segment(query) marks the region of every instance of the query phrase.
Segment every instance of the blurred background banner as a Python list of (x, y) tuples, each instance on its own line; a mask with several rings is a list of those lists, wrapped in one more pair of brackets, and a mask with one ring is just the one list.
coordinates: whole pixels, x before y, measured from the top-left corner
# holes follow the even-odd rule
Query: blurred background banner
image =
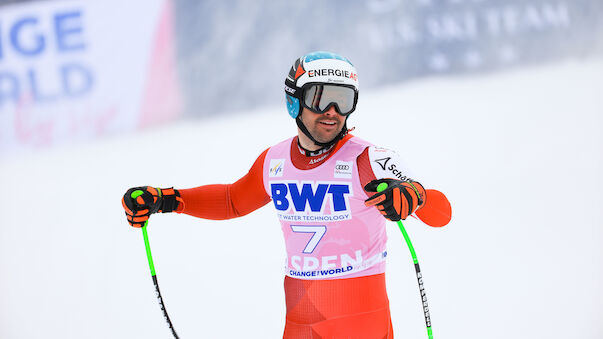
[(186, 89), (189, 115), (207, 115), (226, 110), (236, 110), (283, 101), (282, 81), (293, 60), (311, 50), (329, 50), (346, 56), (359, 68), (360, 86), (364, 89), (430, 75), (471, 73), (503, 69), (521, 65), (543, 63), (570, 57), (600, 55), (603, 50), (603, 2), (599, 0), (372, 0), (363, 1), (337, 0), (315, 2), (291, 2), (224, 0), (184, 0), (176, 2), (176, 25), (180, 73)]
[(13, 1), (1, 1), (0, 28), (0, 155), (25, 149), (90, 138), (115, 132), (127, 132), (182, 116), (199, 117), (282, 103), (282, 84), (284, 76), (294, 59), (312, 50), (329, 50), (345, 55), (361, 70), (360, 85), (366, 89), (431, 75), (453, 75), (504, 69), (520, 65), (543, 63), (570, 57), (585, 57), (603, 54), (603, 2), (596, 0), (409, 0), (376, 0), (362, 1), (334, 0), (322, 2), (289, 2), (226, 0), (191, 0), (83, 1)]
[(116, 1), (13, 1), (1, 1), (0, 25), (0, 154), (72, 140), (80, 140), (119, 131), (126, 132), (182, 116), (201, 117), (283, 102), (282, 84), (284, 76), (294, 59), (312, 50), (330, 50), (347, 56), (361, 70), (360, 81), (364, 89), (436, 74), (451, 75), (497, 70), (521, 65), (543, 63), (570, 57), (589, 57), (603, 53), (603, 2), (596, 0), (376, 0), (362, 1), (334, 0), (322, 2), (289, 2), (226, 0), (158, 0)]
[(174, 60), (171, 2), (162, 0), (126, 1), (109, 0), (105, 1), (67, 1), (13, 2), (0, 8), (0, 156), (39, 147), (92, 138), (114, 132), (125, 132), (175, 118), (181, 111), (181, 102)]

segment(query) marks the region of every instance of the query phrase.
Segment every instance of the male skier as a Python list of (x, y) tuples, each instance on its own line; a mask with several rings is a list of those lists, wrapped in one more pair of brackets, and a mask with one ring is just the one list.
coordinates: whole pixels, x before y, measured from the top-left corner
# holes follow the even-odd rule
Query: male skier
[[(178, 212), (206, 219), (222, 220), (243, 216), (273, 201), (286, 243), (287, 261), (284, 283), (287, 312), (283, 339), (325, 338), (355, 338), (372, 339), (393, 338), (388, 299), (385, 286), (386, 218), (393, 221), (403, 220), (414, 213), (421, 219), (429, 219), (434, 212), (423, 186), (407, 176), (408, 170), (393, 151), (375, 146), (348, 133), (346, 120), (355, 109), (358, 98), (358, 76), (355, 68), (346, 58), (330, 52), (313, 52), (297, 58), (284, 82), (288, 113), (298, 124), (298, 134), (265, 150), (257, 159), (247, 174), (233, 184), (221, 185), (206, 185), (190, 189), (161, 189), (148, 186), (129, 188), (122, 200), (128, 221), (133, 227), (142, 227), (152, 213)], [(377, 185), (387, 183), (386, 190), (377, 193)], [(133, 199), (131, 193), (139, 189), (144, 193)]]

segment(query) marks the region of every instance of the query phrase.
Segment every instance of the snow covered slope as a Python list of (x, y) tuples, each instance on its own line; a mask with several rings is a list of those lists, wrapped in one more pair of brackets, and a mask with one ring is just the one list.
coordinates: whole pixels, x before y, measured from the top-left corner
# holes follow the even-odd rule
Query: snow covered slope
[[(603, 211), (603, 61), (568, 62), (470, 78), (433, 78), (361, 94), (358, 110), (349, 120), (356, 136), (399, 151), (422, 183), (445, 192), (453, 204), (453, 222), (443, 229), (430, 228), (413, 219), (406, 222), (423, 270), (435, 338), (463, 339), (476, 338), (572, 338), (599, 339), (603, 337)], [(256, 157), (267, 147), (296, 133), (295, 123), (286, 115), (284, 103), (264, 110), (238, 113), (221, 119), (182, 122), (136, 135), (117, 137), (93, 143), (63, 147), (4, 161), (0, 166), (0, 338), (170, 338), (155, 298), (140, 231), (127, 226), (119, 198), (128, 187), (139, 185), (185, 188), (204, 184), (233, 182), (247, 171)], [(280, 227), (270, 204), (250, 215), (237, 220), (216, 222), (179, 215), (154, 215), (150, 222), (149, 235), (163, 297), (175, 327), (182, 338), (281, 338), (285, 311), (282, 283), (284, 248)], [(389, 231), (388, 285), (396, 338), (426, 338), (412, 261), (402, 237), (392, 222)]]

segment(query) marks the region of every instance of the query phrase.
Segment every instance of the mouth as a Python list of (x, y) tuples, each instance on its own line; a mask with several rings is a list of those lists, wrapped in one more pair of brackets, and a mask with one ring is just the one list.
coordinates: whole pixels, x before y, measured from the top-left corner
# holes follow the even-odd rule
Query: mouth
[(334, 121), (319, 121), (319, 123), (324, 125), (331, 126), (335, 126), (336, 124), (336, 122)]

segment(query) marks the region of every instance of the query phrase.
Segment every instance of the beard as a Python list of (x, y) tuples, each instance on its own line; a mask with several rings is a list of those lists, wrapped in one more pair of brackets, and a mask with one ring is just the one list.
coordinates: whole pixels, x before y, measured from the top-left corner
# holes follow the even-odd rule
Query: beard
[(316, 140), (322, 143), (327, 143), (333, 140), (341, 131), (343, 127), (345, 121), (341, 121), (337, 120), (334, 125), (326, 125), (320, 122), (324, 120), (329, 121), (333, 121), (333, 119), (317, 119), (312, 126), (309, 126), (308, 130)]

